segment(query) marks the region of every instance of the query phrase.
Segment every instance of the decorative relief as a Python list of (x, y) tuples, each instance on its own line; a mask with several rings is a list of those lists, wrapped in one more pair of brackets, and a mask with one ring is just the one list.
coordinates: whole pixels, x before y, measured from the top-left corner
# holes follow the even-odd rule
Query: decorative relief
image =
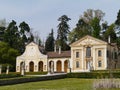
[(92, 47), (94, 45), (99, 44), (101, 43), (95, 40), (89, 39), (91, 38), (87, 38), (81, 42), (80, 41), (80, 45), (83, 45), (85, 47), (89, 46)]

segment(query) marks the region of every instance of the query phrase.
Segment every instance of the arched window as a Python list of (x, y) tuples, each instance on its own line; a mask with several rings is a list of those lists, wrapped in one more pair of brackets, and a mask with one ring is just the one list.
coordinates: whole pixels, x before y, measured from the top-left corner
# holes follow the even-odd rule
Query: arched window
[(100, 61), (98, 61), (98, 67), (102, 67), (102, 62)]
[(79, 68), (79, 61), (76, 61), (76, 68)]
[(86, 50), (86, 57), (89, 58), (91, 57), (91, 47), (87, 47)]
[(98, 56), (101, 57), (102, 55), (102, 54), (101, 50), (98, 50)]

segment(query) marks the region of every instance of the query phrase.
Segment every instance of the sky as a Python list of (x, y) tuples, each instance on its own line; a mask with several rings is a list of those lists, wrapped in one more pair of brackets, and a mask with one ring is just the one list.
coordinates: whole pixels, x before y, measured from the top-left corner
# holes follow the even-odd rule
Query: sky
[(60, 22), (59, 23), (58, 18), (62, 16), (62, 15), (66, 15), (71, 19), (68, 24), (70, 25), (70, 30), (72, 30), (75, 26), (79, 19), (82, 14), (83, 16), (84, 11), (88, 10), (86, 9), (91, 9), (98, 10), (96, 9), (102, 10), (105, 14), (104, 21), (107, 21), (109, 25), (110, 24), (113, 23), (116, 19), (117, 18), (117, 14), (120, 8), (120, 0), (0, 0), (0, 20), (2, 19), (6, 19), (7, 22), (12, 22), (10, 21), (14, 20), (16, 21), (18, 25), (23, 21), (25, 21), (30, 27), (33, 31), (35, 33), (39, 35), (41, 39), (41, 40), (45, 40), (48, 35), (51, 31), (51, 29), (53, 29), (56, 37), (57, 30), (57, 26)]

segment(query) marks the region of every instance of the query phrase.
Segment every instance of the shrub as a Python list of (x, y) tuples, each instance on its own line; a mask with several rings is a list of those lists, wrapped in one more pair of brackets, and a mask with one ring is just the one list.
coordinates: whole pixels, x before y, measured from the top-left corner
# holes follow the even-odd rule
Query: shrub
[[(111, 76), (109, 72), (84, 72), (80, 73), (68, 73), (67, 76), (69, 78), (97, 78), (95, 79), (100, 78), (111, 78)], [(112, 72), (114, 73), (110, 73), (112, 74), (112, 78), (120, 78), (120, 72)]]
[(10, 78), (21, 77), (23, 76), (19, 74), (1, 74), (0, 77), (0, 79)]
[(47, 74), (47, 72), (25, 72), (26, 75), (43, 75)]
[(94, 89), (107, 88), (120, 88), (120, 81), (116, 79), (103, 79), (101, 80), (95, 80), (93, 83), (93, 87)]

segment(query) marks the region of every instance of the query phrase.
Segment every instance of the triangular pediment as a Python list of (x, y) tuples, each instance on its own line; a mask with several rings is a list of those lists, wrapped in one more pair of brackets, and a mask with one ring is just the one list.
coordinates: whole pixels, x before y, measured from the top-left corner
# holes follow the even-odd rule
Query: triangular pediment
[(91, 46), (96, 45), (106, 45), (108, 43), (104, 41), (93, 37), (88, 35), (84, 37), (75, 42), (70, 45), (71, 47), (74, 46), (80, 46), (93, 45)]

